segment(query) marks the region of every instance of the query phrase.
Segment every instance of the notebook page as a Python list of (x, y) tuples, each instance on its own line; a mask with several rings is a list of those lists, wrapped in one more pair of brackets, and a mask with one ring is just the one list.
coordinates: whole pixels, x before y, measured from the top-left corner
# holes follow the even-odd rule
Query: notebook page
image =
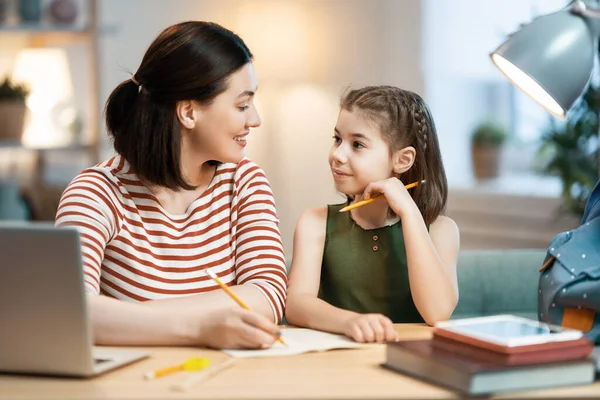
[(239, 358), (262, 357), (273, 357), (294, 355), (299, 354), (316, 351), (325, 351), (335, 349), (347, 349), (360, 347), (361, 345), (344, 336), (309, 329), (293, 328), (281, 330), (283, 339), (286, 343), (286, 346), (276, 341), (270, 349), (248, 350), (224, 350), (222, 351), (232, 357)]

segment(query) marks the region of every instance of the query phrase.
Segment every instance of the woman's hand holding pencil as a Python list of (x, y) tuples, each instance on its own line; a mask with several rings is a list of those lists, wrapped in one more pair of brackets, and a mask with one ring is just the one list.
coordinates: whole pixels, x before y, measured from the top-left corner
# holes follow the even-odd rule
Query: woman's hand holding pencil
[(285, 343), (281, 337), (279, 327), (260, 314), (253, 312), (228, 286), (223, 283), (213, 271), (207, 268), (206, 273), (241, 307), (225, 310), (217, 310), (216, 312), (221, 314), (221, 319), (215, 327), (208, 323), (207, 328), (214, 328), (220, 331), (214, 333), (208, 336), (214, 336), (215, 344), (209, 344), (209, 346), (219, 348), (267, 348), (271, 346), (275, 340), (285, 345)]
[(270, 348), (280, 335), (280, 330), (278, 326), (265, 317), (255, 312), (236, 306), (230, 308), (214, 310), (209, 311), (200, 318), (200, 322), (197, 326), (198, 344), (217, 349), (241, 349), (246, 348), (251, 349)]

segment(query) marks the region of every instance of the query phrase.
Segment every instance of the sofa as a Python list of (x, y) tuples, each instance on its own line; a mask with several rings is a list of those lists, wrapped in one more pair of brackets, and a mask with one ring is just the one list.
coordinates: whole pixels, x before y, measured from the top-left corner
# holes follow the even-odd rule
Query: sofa
[(459, 301), (451, 319), (500, 314), (511, 314), (537, 320), (537, 298), (539, 269), (543, 263), (546, 253), (546, 249), (515, 249), (507, 250), (465, 251), (460, 253), (458, 261), (457, 270), (459, 289)]

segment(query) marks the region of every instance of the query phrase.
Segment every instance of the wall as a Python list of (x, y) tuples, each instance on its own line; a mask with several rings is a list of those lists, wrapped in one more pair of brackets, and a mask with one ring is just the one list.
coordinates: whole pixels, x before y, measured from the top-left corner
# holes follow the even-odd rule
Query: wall
[[(326, 160), (338, 111), (338, 98), (345, 87), (372, 84), (392, 84), (423, 93), (424, 88), (421, 64), (421, 2), (412, 0), (347, 1), (325, 0), (316, 1), (274, 0), (239, 1), (235, 0), (176, 0), (167, 5), (163, 0), (145, 0), (143, 7), (135, 0), (102, 0), (100, 11), (101, 38), (100, 43), (101, 98), (105, 100), (115, 86), (136, 70), (147, 46), (164, 27), (183, 20), (200, 19), (218, 22), (240, 34), (254, 53), (259, 83), (257, 102), (263, 123), (261, 127), (252, 131), (247, 154), (265, 169), (276, 197), (285, 249), (291, 255), (293, 231), (297, 217), (305, 209), (343, 200), (335, 193)], [(104, 151), (105, 158), (112, 154), (109, 142), (105, 140)]]

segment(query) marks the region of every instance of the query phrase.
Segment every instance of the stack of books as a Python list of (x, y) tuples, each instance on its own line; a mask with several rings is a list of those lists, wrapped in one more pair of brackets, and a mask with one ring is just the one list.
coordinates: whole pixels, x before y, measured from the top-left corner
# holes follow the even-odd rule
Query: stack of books
[(470, 336), (457, 334), (449, 329), (435, 327), (432, 339), (424, 340), (401, 341), (387, 344), (385, 367), (420, 379), (452, 389), (471, 396), (484, 395), (501, 392), (589, 384), (594, 381), (596, 373), (596, 362), (590, 355), (593, 349), (592, 342), (581, 336), (573, 339), (506, 346), (477, 335)]

